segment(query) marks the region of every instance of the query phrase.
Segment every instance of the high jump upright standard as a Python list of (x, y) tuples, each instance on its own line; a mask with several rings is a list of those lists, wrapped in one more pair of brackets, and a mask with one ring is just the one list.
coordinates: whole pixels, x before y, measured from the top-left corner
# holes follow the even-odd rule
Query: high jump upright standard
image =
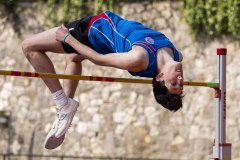
[(213, 156), (212, 160), (231, 160), (231, 145), (230, 143), (226, 143), (226, 61), (227, 49), (225, 48), (218, 48), (217, 51), (218, 60), (217, 65), (218, 65), (217, 74), (217, 82), (219, 83), (219, 87), (215, 88), (215, 99), (216, 103), (215, 114), (215, 137), (213, 147)]

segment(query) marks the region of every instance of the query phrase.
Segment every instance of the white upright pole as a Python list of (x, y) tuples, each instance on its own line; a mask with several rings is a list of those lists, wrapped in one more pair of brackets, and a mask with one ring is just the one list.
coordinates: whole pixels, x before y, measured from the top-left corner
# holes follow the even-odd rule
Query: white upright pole
[(219, 73), (219, 77), (220, 91), (221, 95), (219, 101), (220, 99), (220, 144), (225, 144), (226, 142), (226, 58), (227, 50), (224, 48), (219, 48), (221, 49), (217, 49), (217, 54), (219, 55), (220, 59)]
[(217, 72), (218, 78), (219, 88), (215, 88), (215, 98), (216, 102), (215, 117), (215, 137), (213, 149), (213, 156), (215, 160), (231, 160), (231, 144), (227, 143), (226, 142), (226, 61), (227, 49), (225, 48), (219, 48), (217, 49), (218, 61), (218, 74)]
[[(220, 98), (221, 94), (220, 92), (220, 88), (218, 87), (219, 88), (215, 88), (215, 106), (216, 104), (215, 111), (215, 135), (213, 147), (213, 158), (216, 159), (220, 158), (220, 131), (221, 133), (220, 128)], [(217, 56), (217, 78), (216, 82), (219, 83), (220, 81), (220, 56)]]

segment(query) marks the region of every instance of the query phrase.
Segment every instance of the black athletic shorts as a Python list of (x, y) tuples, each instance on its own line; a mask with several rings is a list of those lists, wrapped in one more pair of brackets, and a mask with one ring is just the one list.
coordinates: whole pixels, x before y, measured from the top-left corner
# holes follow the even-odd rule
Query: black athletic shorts
[[(92, 17), (93, 16), (89, 16), (89, 17), (82, 18), (82, 19), (71, 22), (68, 24), (64, 24), (65, 27), (69, 29), (70, 34), (79, 41), (84, 44), (92, 48), (93, 48), (91, 44), (88, 39), (88, 25)], [(67, 53), (78, 53), (75, 49), (70, 46), (70, 45), (62, 43), (62, 45), (64, 49)]]

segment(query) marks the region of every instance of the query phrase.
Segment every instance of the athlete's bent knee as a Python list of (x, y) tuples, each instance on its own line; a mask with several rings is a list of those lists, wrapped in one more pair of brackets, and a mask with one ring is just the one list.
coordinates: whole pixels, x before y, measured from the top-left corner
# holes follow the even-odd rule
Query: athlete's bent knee
[(29, 39), (24, 39), (26, 40), (23, 40), (21, 45), (22, 47), (22, 49), (25, 55), (29, 53), (31, 50), (31, 43)]
[(36, 52), (34, 52), (33, 47), (33, 43), (32, 45), (31, 39), (26, 39), (22, 42), (21, 46), (22, 46), (23, 53), (25, 54), (26, 58), (30, 60), (31, 59), (35, 58), (36, 54)]

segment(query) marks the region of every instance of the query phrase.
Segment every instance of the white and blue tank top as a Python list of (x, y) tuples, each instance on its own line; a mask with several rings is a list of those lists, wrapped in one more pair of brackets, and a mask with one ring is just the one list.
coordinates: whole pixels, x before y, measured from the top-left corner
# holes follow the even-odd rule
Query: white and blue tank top
[(90, 42), (95, 50), (101, 54), (116, 53), (120, 53), (127, 52), (131, 50), (133, 46), (140, 46), (146, 49), (148, 53), (149, 61), (147, 68), (143, 71), (139, 72), (129, 72), (132, 76), (150, 77), (154, 77), (158, 74), (157, 67), (157, 56), (156, 56), (158, 49), (164, 47), (168, 47), (173, 50), (174, 60), (179, 62), (179, 53), (170, 40), (162, 33), (149, 28), (138, 22), (124, 19), (113, 13), (109, 11), (103, 13), (93, 17), (89, 22), (88, 31), (88, 37)]

